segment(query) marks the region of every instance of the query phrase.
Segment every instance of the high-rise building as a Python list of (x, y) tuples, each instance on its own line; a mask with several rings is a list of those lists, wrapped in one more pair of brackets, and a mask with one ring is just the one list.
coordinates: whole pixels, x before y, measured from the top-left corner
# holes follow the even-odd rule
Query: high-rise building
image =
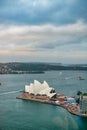
[(87, 96), (83, 95), (85, 96), (81, 95), (80, 98), (80, 109), (83, 113), (87, 113)]

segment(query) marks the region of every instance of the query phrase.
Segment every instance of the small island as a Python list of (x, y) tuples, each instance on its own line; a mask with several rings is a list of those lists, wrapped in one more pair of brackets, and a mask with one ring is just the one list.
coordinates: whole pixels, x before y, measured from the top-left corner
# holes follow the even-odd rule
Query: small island
[(87, 117), (87, 96), (83, 95), (85, 96), (80, 95), (79, 97), (79, 101), (76, 101), (76, 99), (74, 97), (66, 96), (62, 94), (58, 93), (56, 93), (54, 88), (53, 87), (49, 87), (48, 83), (45, 81), (42, 83), (38, 82), (40, 81), (34, 80), (34, 83), (30, 83), (30, 85), (25, 85), (25, 89), (23, 94), (19, 96), (15, 97), (17, 98), (27, 100), (36, 101), (44, 103), (56, 105), (62, 107), (66, 109), (71, 113), (75, 115), (77, 115), (83, 117)]

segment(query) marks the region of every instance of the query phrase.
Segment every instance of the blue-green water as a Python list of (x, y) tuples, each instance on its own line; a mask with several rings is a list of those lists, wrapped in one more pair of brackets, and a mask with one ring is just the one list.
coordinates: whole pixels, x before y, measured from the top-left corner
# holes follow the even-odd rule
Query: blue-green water
[[(87, 130), (87, 119), (82, 118), (71, 114), (66, 110), (60, 107), (52, 105), (39, 103), (40, 102), (29, 101), (18, 99), (16, 99), (16, 96), (21, 95), (21, 92), (16, 92), (24, 89), (25, 84), (28, 84), (34, 81), (35, 78), (41, 82), (42, 82), (45, 80), (47, 81), (49, 85), (55, 88), (57, 92), (62, 93), (63, 93), (66, 95), (71, 95), (71, 96), (75, 95), (78, 90), (80, 90), (83, 92), (87, 92), (87, 72), (83, 71), (62, 71), (62, 75), (59, 71), (49, 71), (51, 72), (47, 72), (44, 74), (33, 74), (13, 75), (0, 75), (0, 81), (2, 84), (0, 87), (0, 130)], [(78, 80), (78, 76), (80, 76), (84, 77), (85, 80)]]

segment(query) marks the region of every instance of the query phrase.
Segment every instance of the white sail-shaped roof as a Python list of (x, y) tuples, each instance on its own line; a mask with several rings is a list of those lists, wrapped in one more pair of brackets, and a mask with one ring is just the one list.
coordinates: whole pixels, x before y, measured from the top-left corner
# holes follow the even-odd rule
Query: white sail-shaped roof
[(34, 90), (34, 94), (38, 94), (39, 91), (40, 93), (41, 89), (42, 91), (41, 84), (39, 81), (35, 80), (34, 79), (34, 84), (33, 88)]
[(27, 84), (25, 87), (25, 92), (29, 92), (29, 86)]
[(57, 93), (53, 93), (50, 91), (55, 89), (51, 87), (50, 88), (47, 82), (45, 81), (41, 84), (39, 81), (35, 80), (34, 79), (34, 83), (30, 83), (30, 85), (26, 85), (25, 88), (25, 92), (27, 92), (31, 94), (32, 93), (35, 95), (39, 94), (42, 95), (44, 94), (50, 97), (56, 94)]
[(45, 80), (42, 84), (43, 89), (48, 88), (49, 88), (49, 86), (47, 82)]
[(25, 88), (25, 92), (32, 93), (34, 93), (33, 88), (33, 84), (29, 85), (26, 85)]

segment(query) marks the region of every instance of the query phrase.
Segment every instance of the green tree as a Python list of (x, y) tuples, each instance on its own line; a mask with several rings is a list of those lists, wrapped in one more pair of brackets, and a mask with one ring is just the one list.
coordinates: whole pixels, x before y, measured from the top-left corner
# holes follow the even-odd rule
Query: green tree
[(78, 90), (77, 93), (78, 97), (79, 96), (83, 93), (82, 92)]

